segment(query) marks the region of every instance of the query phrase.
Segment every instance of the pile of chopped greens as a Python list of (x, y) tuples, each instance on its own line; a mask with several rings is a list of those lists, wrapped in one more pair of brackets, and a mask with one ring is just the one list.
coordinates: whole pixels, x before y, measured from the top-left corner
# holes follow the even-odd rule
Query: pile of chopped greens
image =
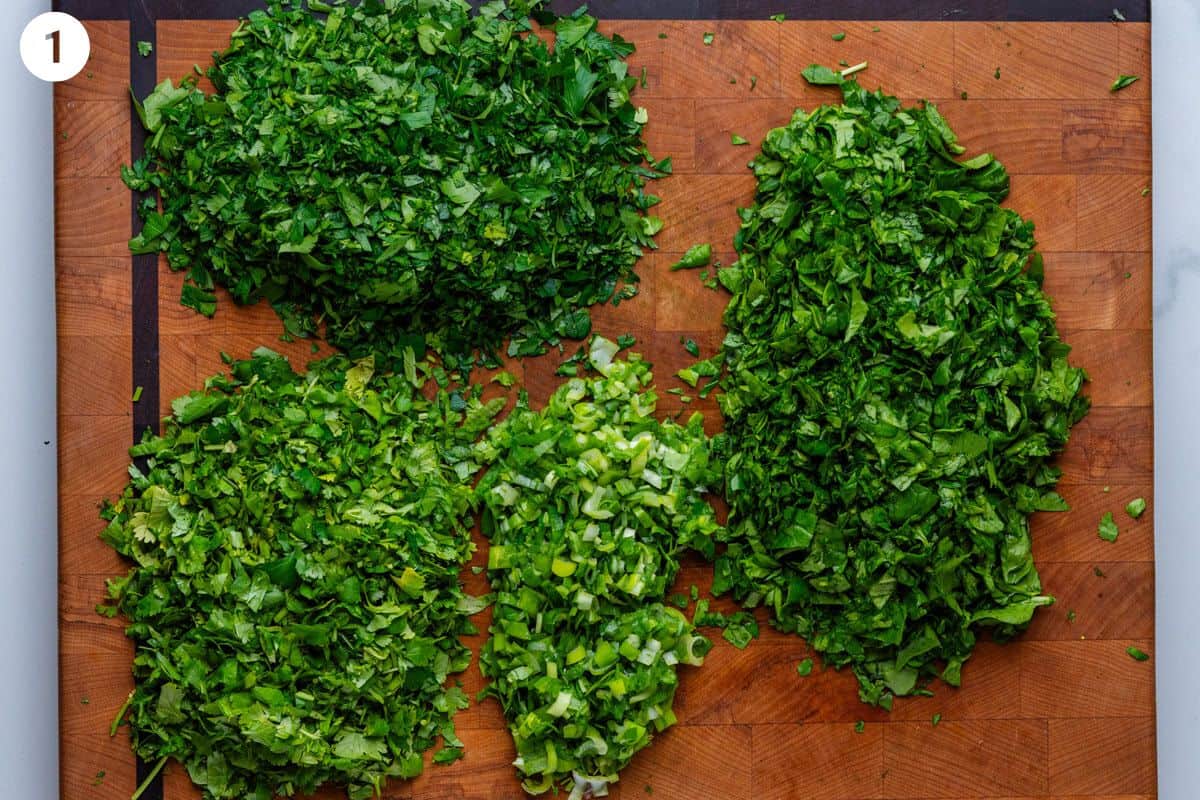
[(104, 541), (135, 563), (127, 576), (109, 581), (110, 604), (100, 610), (128, 618), (127, 634), (136, 643), (135, 689), (125, 707), (136, 754), (160, 766), (168, 758), (179, 759), (207, 798), (257, 798), (309, 793), (326, 781), (348, 784), (351, 798), (372, 797), (388, 777), (408, 778), (422, 771), (422, 755), (440, 735), (444, 745), (432, 760), (447, 763), (462, 755), (452, 716), (469, 702), (460, 687), (443, 685), (471, 661), (458, 635), (475, 631), (468, 618), (483, 602), (462, 592), (458, 572), (473, 550), (470, 538), (474, 441), (500, 409), (470, 393), (423, 399), (415, 375), (374, 375), (370, 358), (354, 363), (340, 356), (315, 363), (303, 377), (272, 351), (260, 349), (252, 359), (232, 364), (230, 377), (211, 377), (204, 391), (176, 399), (163, 436), (148, 436), (130, 453), (149, 458), (147, 470), (131, 469), (132, 480), (121, 498), (105, 508)]
[(983, 626), (1002, 639), (1026, 625), (1037, 608), (1047, 604), (1031, 555), (1028, 514), (1067, 507), (1053, 490), (1061, 472), (1049, 464), (1088, 407), (1080, 392), (1086, 373), (1070, 366), (1041, 283), (1031, 223), (999, 205), (1008, 192), (1008, 173), (989, 154), (956, 162), (963, 149), (932, 103), (916, 109), (812, 67), (810, 73), (840, 86), (845, 102), (795, 114), (787, 126), (770, 131), (752, 167), (759, 183), (754, 205), (741, 211), (737, 264), (719, 273), (733, 296), (725, 314), (726, 391), (720, 398), (728, 440), (726, 488), (730, 509), (726, 551), (717, 559), (714, 592), (731, 592), (747, 606), (767, 605), (776, 628), (799, 633), (832, 665), (852, 667), (864, 701), (890, 708), (893, 696), (920, 692), (935, 674), (954, 686)]
[(492, 462), (476, 490), (483, 505), (482, 530), (491, 539), (488, 570), (495, 597), (491, 634), (481, 656), (483, 674), (492, 680), (485, 692), (502, 704), (519, 755), (515, 763), (530, 793), (570, 787), (570, 797), (603, 796), (624, 765), (659, 732), (675, 722), (672, 708), (678, 663), (699, 665), (711, 645), (678, 610), (662, 603), (677, 572), (682, 549), (689, 546), (711, 556), (718, 524), (703, 494), (721, 479), (698, 414), (684, 426), (656, 420), (650, 368), (636, 355), (613, 361), (618, 346), (597, 336), (588, 353), (598, 377), (570, 379), (557, 389), (541, 413), (521, 406), (486, 438), (481, 459)]
[(647, 113), (629, 100), (639, 78), (627, 71), (633, 44), (598, 33), (595, 19), (580, 12), (555, 21), (553, 48), (531, 33), (531, 14), (549, 23), (542, 0), (485, 3), (476, 15), (465, 0), (375, 0), (359, 3), (272, 0), (267, 11), (252, 11), (208, 73), (217, 91), (207, 96), (190, 79), (177, 87), (165, 80), (137, 108), (148, 134), (145, 156), (123, 174), (132, 189), (158, 191), (139, 206), (145, 227), (130, 243), (135, 253), (165, 252), (173, 269), (188, 271), (183, 303), (211, 316), (216, 309), (213, 284), (226, 287), (239, 304), (268, 299), (285, 320), (289, 334), (304, 335), (323, 325), (328, 341), (354, 356), (399, 357), (405, 347), (433, 346), (455, 367), (478, 347), (488, 362), (508, 338), (511, 354), (536, 354), (561, 337), (583, 339), (591, 329), (588, 305), (632, 294), (633, 265), (662, 222), (643, 213), (658, 200), (644, 192), (645, 181), (670, 170), (669, 160), (651, 165), (641, 136)]

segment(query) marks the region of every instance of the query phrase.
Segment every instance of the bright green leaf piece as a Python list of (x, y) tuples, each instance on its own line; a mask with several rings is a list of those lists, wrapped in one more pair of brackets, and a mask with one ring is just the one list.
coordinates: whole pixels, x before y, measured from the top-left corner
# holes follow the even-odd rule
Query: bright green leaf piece
[(1110, 92), (1116, 92), (1129, 86), (1140, 79), (1140, 76), (1132, 75), (1120, 74), (1113, 82), (1110, 87)]
[(822, 65), (813, 64), (802, 70), (802, 75), (808, 83), (815, 85), (840, 85), (843, 80), (840, 74)]
[(1099, 538), (1108, 542), (1116, 542), (1119, 533), (1118, 527), (1114, 520), (1112, 511), (1105, 513), (1101, 519), (1098, 526), (1098, 532)]
[(670, 271), (675, 271), (683, 269), (690, 269), (702, 267), (709, 265), (712, 259), (712, 248), (710, 244), (705, 243), (691, 246), (679, 260), (670, 266)]
[(1147, 506), (1146, 499), (1139, 497), (1131, 501), (1126, 505), (1125, 510), (1128, 516), (1134, 519), (1140, 518), (1145, 511)]

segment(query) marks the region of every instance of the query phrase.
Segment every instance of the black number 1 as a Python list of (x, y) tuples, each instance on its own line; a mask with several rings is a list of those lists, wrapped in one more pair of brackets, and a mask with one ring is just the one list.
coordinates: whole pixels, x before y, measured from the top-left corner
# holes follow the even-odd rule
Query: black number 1
[(52, 59), (55, 64), (60, 63), (60, 31), (56, 30), (46, 35), (46, 40), (52, 40)]

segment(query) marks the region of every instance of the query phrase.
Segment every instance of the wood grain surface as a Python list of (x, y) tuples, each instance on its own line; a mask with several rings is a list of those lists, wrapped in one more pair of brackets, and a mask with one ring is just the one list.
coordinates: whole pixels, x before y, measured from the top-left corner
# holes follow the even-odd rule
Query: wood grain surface
[[(728, 264), (738, 205), (749, 203), (755, 183), (745, 167), (763, 133), (787, 120), (792, 110), (834, 100), (834, 92), (805, 85), (798, 73), (809, 62), (870, 61), (860, 81), (910, 100), (934, 99), (971, 152), (989, 148), (1013, 172), (1010, 205), (1035, 222), (1046, 263), (1046, 285), (1077, 364), (1089, 370), (1094, 410), (1077, 428), (1061, 461), (1070, 513), (1038, 515), (1033, 522), (1035, 555), (1054, 606), (1038, 614), (1027, 633), (1007, 646), (983, 643), (965, 669), (961, 690), (935, 685), (935, 697), (900, 700), (891, 715), (859, 704), (851, 674), (820, 670), (803, 680), (794, 665), (809, 652), (803, 641), (769, 630), (743, 652), (719, 638), (703, 668), (683, 668), (677, 707), (680, 722), (635, 759), (611, 795), (617, 798), (691, 799), (1054, 798), (1131, 800), (1155, 797), (1154, 662), (1136, 663), (1124, 653), (1130, 644), (1154, 653), (1150, 254), (1150, 93), (1148, 24), (693, 21), (608, 21), (602, 26), (637, 43), (633, 66), (647, 68), (648, 141), (654, 154), (674, 156), (675, 174), (654, 186), (667, 227), (640, 266), (641, 292), (635, 300), (596, 311), (596, 329), (611, 336), (631, 331), (655, 366), (660, 389), (676, 386), (670, 374), (690, 360), (680, 338), (693, 337), (707, 357), (720, 344), (723, 295), (701, 287), (696, 273), (666, 270), (688, 245), (707, 240)], [(110, 740), (108, 725), (130, 687), (130, 648), (117, 621), (95, 615), (105, 579), (124, 568), (98, 538), (97, 503), (123, 488), (131, 438), (130, 196), (119, 181), (119, 165), (129, 158), (129, 34), (126, 22), (88, 22), (94, 53), (84, 73), (56, 90), (60, 481), (61, 792), (64, 800), (124, 798), (132, 792), (134, 764), (125, 732)], [(181, 278), (159, 265), (161, 407), (220, 368), (219, 351), (242, 357), (261, 344), (285, 351), (300, 365), (310, 358), (309, 342), (280, 343), (280, 324), (268, 307), (236, 308), (224, 294), (215, 318), (206, 320), (177, 304)], [(510, 763), (513, 753), (498, 706), (490, 700), (459, 715), (465, 759), (387, 788), (386, 798), (506, 800), (522, 796)], [(157, 26), (159, 76), (178, 79), (227, 43), (230, 22), (162, 21)], [(556, 386), (554, 355), (509, 365), (538, 402)], [(164, 779), (166, 800), (198, 796), (177, 764)], [(1097, 539), (1096, 522), (1112, 509), (1123, 530), (1113, 545)], [(710, 584), (705, 565), (688, 560), (679, 586)], [(1147, 497), (1150, 509), (1135, 523), (1120, 511), (1133, 496)], [(1107, 89), (1119, 72), (1138, 74), (1142, 80), (1116, 95)], [(694, 403), (714, 431), (720, 424), (712, 398)], [(472, 694), (483, 684), (475, 664), (463, 678)], [(662, 394), (664, 414), (684, 409), (676, 397)], [(484, 577), (463, 573), (473, 591), (484, 590)], [(750, 138), (751, 147), (731, 147), (731, 132)]]

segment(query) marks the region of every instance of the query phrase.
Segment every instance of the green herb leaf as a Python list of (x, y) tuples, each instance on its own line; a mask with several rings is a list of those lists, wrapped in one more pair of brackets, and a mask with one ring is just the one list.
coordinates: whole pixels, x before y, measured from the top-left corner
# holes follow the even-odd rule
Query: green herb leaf
[(745, 145), (749, 144), (748, 140), (735, 133), (731, 135), (731, 145), (738, 146)]
[(942, 719), (942, 713), (934, 713), (931, 719), (931, 725), (934, 727), (938, 726)]
[(713, 43), (715, 36), (712, 32), (705, 32), (703, 36), (703, 42), (705, 46), (709, 46)]
[(138, 53), (142, 57), (148, 57), (153, 51), (153, 45), (151, 42), (143, 40), (139, 40), (136, 45)]
[(831, 35), (832, 40), (838, 42), (843, 41), (846, 37), (846, 32), (838, 32)]
[(1133, 519), (1137, 519), (1141, 517), (1147, 506), (1147, 504), (1144, 498), (1138, 497), (1128, 503), (1125, 508), (1126, 513)]
[(783, 23), (786, 19), (786, 13), (777, 13), (770, 16), (770, 19), (776, 22)]
[(798, 663), (797, 670), (798, 674), (802, 677), (807, 677), (813, 672), (814, 663), (812, 658), (805, 658)]
[(1115, 542), (1118, 537), (1118, 528), (1114, 520), (1112, 512), (1106, 512), (1101, 519), (1098, 528), (1098, 534), (1100, 539), (1110, 542)]
[(1129, 86), (1140, 79), (1140, 76), (1132, 75), (1120, 74), (1113, 82), (1110, 87), (1110, 92), (1116, 92)]
[(1131, 646), (1126, 649), (1127, 654), (1136, 661), (1143, 662), (1149, 659), (1149, 655), (1135, 646)]
[(690, 269), (702, 267), (709, 265), (712, 259), (712, 248), (710, 244), (705, 243), (691, 246), (685, 253), (680, 260), (671, 265), (670, 271), (675, 271), (683, 269)]
[(801, 71), (803, 76), (808, 83), (815, 85), (840, 85), (843, 80), (840, 74), (822, 65), (812, 64)]

